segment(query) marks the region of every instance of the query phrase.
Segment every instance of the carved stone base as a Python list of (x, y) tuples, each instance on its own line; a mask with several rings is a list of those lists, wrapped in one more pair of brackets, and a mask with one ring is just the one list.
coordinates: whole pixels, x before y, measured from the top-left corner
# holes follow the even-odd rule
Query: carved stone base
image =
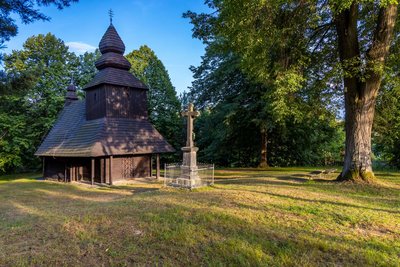
[(183, 160), (181, 168), (181, 176), (182, 178), (190, 180), (190, 187), (196, 187), (197, 183), (201, 182), (198, 175), (197, 160), (197, 154), (198, 148), (196, 147), (184, 147), (182, 148), (183, 154)]

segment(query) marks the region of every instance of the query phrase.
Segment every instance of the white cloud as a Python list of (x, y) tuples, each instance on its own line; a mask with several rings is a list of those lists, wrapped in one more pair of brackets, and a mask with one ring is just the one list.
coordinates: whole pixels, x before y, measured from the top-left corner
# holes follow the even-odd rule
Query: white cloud
[(70, 51), (79, 54), (83, 54), (86, 52), (92, 52), (97, 48), (93, 46), (82, 42), (67, 42), (66, 44), (69, 48)]

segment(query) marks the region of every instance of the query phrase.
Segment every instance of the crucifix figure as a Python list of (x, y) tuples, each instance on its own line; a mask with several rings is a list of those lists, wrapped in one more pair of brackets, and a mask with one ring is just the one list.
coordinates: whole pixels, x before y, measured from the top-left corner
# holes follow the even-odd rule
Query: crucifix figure
[(193, 122), (195, 118), (199, 116), (199, 112), (198, 111), (194, 111), (194, 105), (191, 103), (189, 103), (188, 108), (188, 110), (181, 113), (182, 115), (187, 117), (187, 138), (186, 147), (192, 147), (194, 146), (193, 139)]

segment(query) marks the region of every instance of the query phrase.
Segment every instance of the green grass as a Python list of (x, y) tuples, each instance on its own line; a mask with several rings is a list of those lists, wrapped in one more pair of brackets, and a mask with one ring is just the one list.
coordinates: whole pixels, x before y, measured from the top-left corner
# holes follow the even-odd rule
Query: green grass
[(376, 173), (380, 183), (375, 185), (345, 184), (330, 181), (338, 174), (333, 174), (316, 181), (305, 178), (304, 174), (312, 169), (305, 168), (235, 169), (216, 170), (216, 186), (191, 191), (163, 188), (161, 183), (145, 183), (126, 186), (93, 188), (87, 186), (35, 180), (41, 176), (37, 174), (0, 176), (0, 266), (36, 266), (47, 265), (90, 266), (108, 265), (115, 266), (138, 265), (195, 266), (201, 265), (222, 266), (267, 266), (400, 266), (400, 173), (388, 172)]

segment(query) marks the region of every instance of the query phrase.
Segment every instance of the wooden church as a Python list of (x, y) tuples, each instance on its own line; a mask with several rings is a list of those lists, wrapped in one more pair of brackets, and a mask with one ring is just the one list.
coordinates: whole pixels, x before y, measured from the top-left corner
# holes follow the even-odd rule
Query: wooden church
[(174, 152), (173, 148), (153, 126), (148, 120), (147, 109), (147, 87), (129, 72), (131, 65), (124, 56), (125, 46), (115, 28), (111, 23), (98, 45), (102, 55), (95, 65), (98, 71), (93, 80), (83, 88), (86, 94), (85, 100), (79, 100), (74, 86), (70, 85), (67, 90), (65, 105), (52, 129), (42, 143), (35, 154), (43, 159), (43, 177), (49, 179), (55, 179), (63, 181), (85, 181), (111, 184), (116, 181), (141, 177), (150, 177), (152, 170), (152, 157), (156, 156), (157, 168), (157, 174), (159, 174), (159, 153)]

